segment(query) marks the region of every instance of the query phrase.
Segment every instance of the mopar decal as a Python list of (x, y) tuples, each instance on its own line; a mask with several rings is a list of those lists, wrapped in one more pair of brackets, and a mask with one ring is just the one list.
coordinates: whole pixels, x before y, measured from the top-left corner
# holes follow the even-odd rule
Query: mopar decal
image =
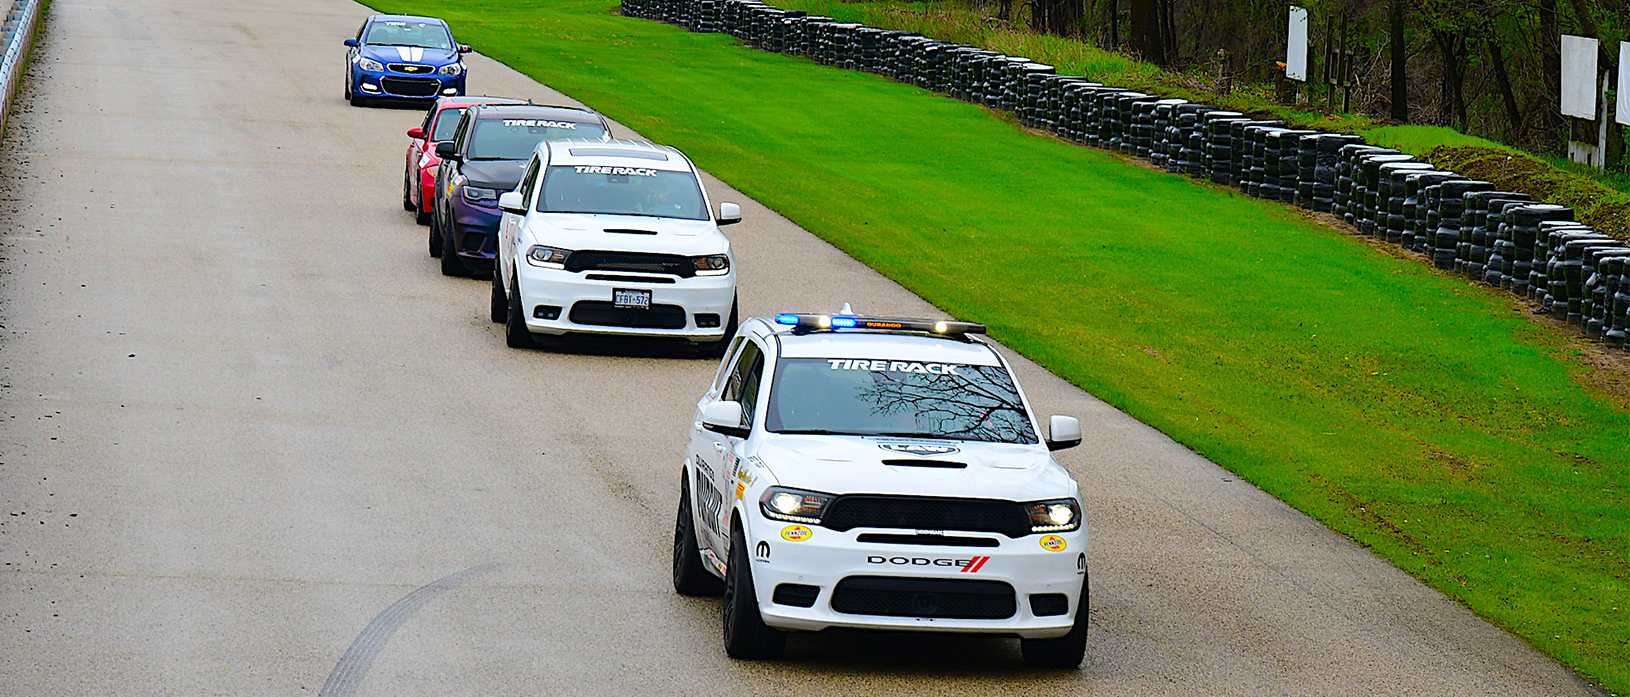
[(957, 371), (958, 366), (954, 364), (875, 360), (826, 359), (833, 370), (863, 370), (875, 372), (887, 372), (941, 375), (960, 375)]
[(574, 167), (576, 172), (580, 174), (595, 174), (656, 177), (658, 171), (648, 168), (638, 168), (578, 165)]
[(575, 130), (578, 124), (574, 122), (569, 122), (549, 120), (529, 119), (503, 119), (502, 123), (506, 126), (539, 127)]
[(934, 444), (918, 443), (887, 442), (877, 444), (881, 448), (893, 452), (927, 456), (951, 454), (959, 452), (959, 448), (954, 446)]

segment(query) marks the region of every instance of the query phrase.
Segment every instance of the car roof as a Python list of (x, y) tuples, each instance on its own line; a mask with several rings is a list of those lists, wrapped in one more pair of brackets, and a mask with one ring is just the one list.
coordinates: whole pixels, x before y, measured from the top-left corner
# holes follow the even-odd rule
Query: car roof
[(775, 324), (772, 318), (759, 318), (771, 333), (778, 337), (780, 357), (790, 358), (861, 359), (947, 363), (970, 365), (998, 366), (1002, 363), (992, 348), (981, 341), (911, 333), (863, 331), (823, 331), (795, 335), (791, 327)]
[(600, 114), (588, 109), (569, 106), (537, 105), (522, 103), (493, 103), (473, 105), (481, 107), (476, 112), (477, 118), (484, 119), (509, 118), (527, 118), (566, 121), (581, 123), (601, 123), (603, 119)]
[(539, 143), (538, 150), (540, 154), (547, 154), (549, 165), (573, 166), (578, 165), (638, 167), (671, 171), (691, 172), (691, 166), (687, 158), (678, 150), (668, 146), (643, 141), (627, 140), (613, 140), (563, 139)]
[(394, 21), (411, 22), (442, 25), (446, 27), (447, 23), (443, 20), (438, 18), (432, 17), (409, 15), (399, 15), (377, 14), (369, 18), (370, 23), (377, 21)]
[(453, 97), (442, 97), (437, 100), (436, 109), (468, 107), (480, 104), (527, 104), (526, 100), (513, 98), (484, 96), (457, 96)]

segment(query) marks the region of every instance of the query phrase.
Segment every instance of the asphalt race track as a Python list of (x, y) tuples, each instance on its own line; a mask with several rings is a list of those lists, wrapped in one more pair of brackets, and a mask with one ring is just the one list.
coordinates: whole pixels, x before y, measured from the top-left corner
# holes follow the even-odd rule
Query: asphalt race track
[[(680, 598), (669, 587), (669, 551), (680, 461), (691, 411), (715, 365), (648, 347), (629, 355), (510, 351), (487, 315), (487, 283), (442, 277), (425, 251), (425, 232), (398, 206), (406, 131), (420, 119), (416, 111), (353, 108), (341, 101), (343, 46), (369, 10), (342, 0), (55, 0), (0, 156), (0, 385), (0, 693), (8, 695), (1072, 694), (1111, 695), (1595, 695), (1595, 691), (1554, 662), (1303, 515), (1023, 360), (1019, 376), (1039, 412), (1080, 415), (1088, 441), (1060, 458), (1082, 481), (1091, 528), (1092, 630), (1086, 665), (1077, 673), (1026, 670), (1011, 639), (844, 633), (794, 636), (787, 660), (756, 665), (724, 657), (716, 601)], [(710, 180), (713, 200), (743, 203), (747, 222), (728, 229), (740, 259), (743, 314), (836, 309), (939, 316), (930, 306), (737, 192)], [(471, 91), (556, 101), (565, 98), (481, 56), (472, 56)]]

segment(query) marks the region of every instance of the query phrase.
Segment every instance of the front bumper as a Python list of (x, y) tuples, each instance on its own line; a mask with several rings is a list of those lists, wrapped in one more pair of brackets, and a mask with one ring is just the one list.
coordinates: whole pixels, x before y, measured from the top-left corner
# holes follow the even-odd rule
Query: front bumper
[(448, 198), (451, 203), (452, 239), (458, 256), (469, 268), (479, 271), (490, 271), (496, 255), (496, 243), (498, 227), (502, 219), (502, 214), (496, 206), (496, 200), (487, 200), (477, 204), (464, 198), (461, 187)]
[[(1015, 635), (1033, 640), (1062, 637), (1071, 630), (1080, 599), (1086, 567), (1086, 530), (1052, 534), (1065, 540), (1064, 548), (1051, 552), (1039, 543), (1049, 535), (1032, 534), (1014, 540), (998, 533), (945, 533), (952, 536), (995, 540), (995, 547), (982, 547), (862, 542), (857, 538), (864, 534), (909, 535), (909, 530), (862, 528), (841, 532), (811, 525), (786, 537), (782, 532), (795, 524), (760, 519), (754, 522), (747, 538), (760, 612), (766, 624), (781, 629), (815, 631), (831, 628), (848, 628)], [(861, 614), (834, 610), (834, 595), (839, 582), (854, 577), (999, 582), (1012, 587), (1015, 614), (998, 620)], [(819, 587), (819, 592), (810, 608), (778, 603), (776, 590), (782, 583)], [(1038, 615), (1032, 607), (1032, 595), (1063, 595), (1068, 605), (1063, 614)]]
[[(536, 267), (521, 259), (517, 271), (519, 292), (528, 330), (540, 334), (586, 333), (640, 336), (674, 337), (703, 342), (723, 340), (736, 292), (736, 274), (682, 278), (670, 275), (599, 272), (577, 272)], [(614, 289), (650, 289), (652, 309), (605, 312), (604, 308), (612, 302)], [(712, 315), (713, 326), (699, 326), (698, 315)], [(588, 277), (597, 275), (614, 276), (619, 280), (595, 280)], [(542, 318), (539, 314), (550, 314), (546, 308), (555, 308), (555, 319)], [(642, 323), (648, 326), (629, 326)]]
[(353, 92), (361, 97), (383, 98), (432, 102), (440, 97), (464, 95), (467, 72), (455, 76), (431, 74), (408, 75), (385, 71), (367, 71), (353, 64)]

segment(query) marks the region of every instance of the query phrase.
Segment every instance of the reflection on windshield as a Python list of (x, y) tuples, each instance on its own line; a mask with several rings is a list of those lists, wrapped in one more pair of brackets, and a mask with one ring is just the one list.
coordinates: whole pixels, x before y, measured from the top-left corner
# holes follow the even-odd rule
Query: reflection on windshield
[(539, 143), (545, 140), (556, 140), (578, 138), (600, 138), (606, 131), (597, 123), (585, 123), (531, 118), (479, 119), (475, 126), (469, 148), (469, 158), (475, 160), (528, 160)]
[(436, 117), (430, 140), (434, 142), (442, 142), (452, 140), (457, 128), (459, 121), (466, 109), (461, 107), (443, 109)]
[(709, 220), (699, 184), (691, 173), (638, 167), (575, 166), (550, 166), (538, 204), (538, 212), (550, 212), (648, 216), (700, 220)]
[(1036, 443), (1036, 435), (1011, 377), (1003, 367), (895, 361), (835, 359), (783, 359), (778, 365), (769, 404), (767, 429), (779, 433), (836, 433), (856, 435), (882, 435), (1015, 443)]
[(399, 46), (429, 48), (443, 50), (452, 50), (451, 38), (446, 29), (440, 25), (414, 22), (394, 21), (379, 21), (372, 24), (367, 34), (365, 43), (372, 45)]

